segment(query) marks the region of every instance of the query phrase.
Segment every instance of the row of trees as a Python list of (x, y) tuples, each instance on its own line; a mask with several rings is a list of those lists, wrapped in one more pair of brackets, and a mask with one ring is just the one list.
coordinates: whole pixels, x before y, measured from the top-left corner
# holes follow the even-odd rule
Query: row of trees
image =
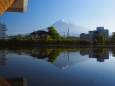
[(111, 37), (110, 37), (107, 39), (106, 40), (104, 34), (102, 34), (100, 33), (97, 37), (96, 35), (93, 39), (93, 43), (96, 44), (115, 44), (115, 32), (113, 32)]
[(79, 40), (81, 39), (77, 40), (79, 39), (74, 39), (74, 40), (68, 37), (67, 38), (63, 37), (60, 36), (60, 35), (53, 26), (49, 27), (48, 28), (47, 36), (46, 34), (45, 37), (41, 39), (35, 39), (37, 38), (33, 39), (32, 40), (32, 36), (30, 35), (26, 37), (24, 37), (20, 34), (13, 38), (7, 39), (1, 39), (0, 41), (0, 45), (61, 45), (76, 44), (85, 44), (83, 45), (88, 44), (90, 44), (89, 40)]
[[(115, 44), (115, 31), (114, 33), (113, 31), (112, 36), (107, 39), (105, 39), (105, 35), (101, 33), (98, 35), (93, 37), (93, 44)], [(49, 27), (48, 29), (48, 33), (49, 33), (46, 38), (47, 40), (52, 39), (61, 39), (64, 41), (64, 39), (67, 43), (70, 42), (66, 40), (71, 40), (70, 37), (64, 38), (63, 39), (62, 38), (59, 33), (58, 33), (54, 27)], [(81, 44), (90, 44), (90, 41), (89, 40), (75, 39), (74, 40), (75, 42), (73, 43), (75, 43), (78, 44), (76, 43)]]
[[(59, 33), (57, 32), (57, 30), (52, 26), (51, 27), (48, 27), (48, 34), (50, 36), (50, 38), (52, 38), (52, 39), (61, 39), (61, 37)], [(49, 38), (49, 37), (48, 37)]]
[[(57, 39), (61, 39), (62, 38), (55, 28), (52, 26), (50, 27), (48, 27), (48, 34), (42, 39), (50, 40)], [(15, 39), (21, 39), (19, 40), (24, 39), (31, 39), (31, 36), (26, 36), (26, 38), (25, 38), (20, 34), (16, 36)], [(36, 38), (36, 36), (34, 40), (38, 40)]]
[[(69, 37), (64, 38), (66, 37), (61, 37), (59, 33), (57, 31), (53, 26), (49, 27), (48, 28), (47, 36), (46, 34), (45, 37), (42, 39), (32, 39), (31, 35), (30, 35), (25, 38), (20, 34), (15, 37), (14, 38), (5, 40), (5, 43), (12, 44), (27, 44), (25, 43), (30, 44), (90, 44), (90, 41), (88, 40), (76, 39), (78, 38), (71, 39), (73, 38)], [(103, 33), (102, 35), (100, 32), (100, 34), (93, 37), (93, 44), (115, 44), (115, 32), (113, 32), (112, 36), (110, 36), (112, 37), (106, 40), (105, 41), (105, 37)], [(4, 41), (2, 40), (0, 40), (0, 44), (1, 42), (4, 43)]]
[(104, 35), (100, 33), (100, 34), (94, 37), (93, 38), (93, 43), (95, 44), (104, 43), (105, 41), (105, 36)]

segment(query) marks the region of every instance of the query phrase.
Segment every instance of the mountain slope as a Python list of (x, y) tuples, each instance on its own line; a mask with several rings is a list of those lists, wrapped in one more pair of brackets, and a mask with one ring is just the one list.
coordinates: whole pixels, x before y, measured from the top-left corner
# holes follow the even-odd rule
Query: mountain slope
[(79, 26), (76, 25), (63, 19), (62, 19), (58, 21), (52, 25), (50, 26), (54, 26), (58, 32), (59, 32), (61, 36), (64, 36), (64, 32), (66, 37), (67, 35), (68, 29), (69, 27), (69, 35), (72, 36), (78, 36), (82, 33), (88, 33), (89, 30), (86, 28)]

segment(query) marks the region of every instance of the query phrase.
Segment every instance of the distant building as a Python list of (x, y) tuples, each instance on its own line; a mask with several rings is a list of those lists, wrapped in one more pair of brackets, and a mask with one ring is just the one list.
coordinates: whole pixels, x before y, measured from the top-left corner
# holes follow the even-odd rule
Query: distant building
[(87, 40), (89, 39), (89, 34), (83, 33), (80, 34), (80, 39)]
[(31, 35), (32, 39), (44, 39), (48, 33), (48, 32), (41, 30), (37, 30), (39, 31), (32, 32)]
[(99, 34), (103, 34), (105, 37), (105, 39), (108, 39), (109, 37), (109, 30), (104, 29), (104, 27), (97, 27), (97, 30), (91, 31), (89, 31), (89, 39), (92, 44), (93, 42), (93, 38), (99, 35)]
[(7, 34), (7, 26), (5, 24), (1, 23), (0, 24), (0, 38), (5, 38)]
[(5, 65), (7, 62), (6, 52), (1, 52), (0, 50), (0, 65)]
[(104, 62), (104, 60), (109, 59), (109, 51), (108, 50), (104, 50), (104, 52), (103, 53), (99, 51), (99, 49), (96, 50), (95, 48), (90, 48), (89, 51), (89, 58), (96, 58), (98, 62)]
[(101, 49), (97, 48), (90, 48), (88, 49), (84, 49), (80, 50), (80, 55), (85, 56), (85, 55), (89, 55), (89, 58), (93, 58), (97, 59), (98, 62), (103, 62), (108, 59), (109, 59), (109, 51), (107, 49), (99, 48)]

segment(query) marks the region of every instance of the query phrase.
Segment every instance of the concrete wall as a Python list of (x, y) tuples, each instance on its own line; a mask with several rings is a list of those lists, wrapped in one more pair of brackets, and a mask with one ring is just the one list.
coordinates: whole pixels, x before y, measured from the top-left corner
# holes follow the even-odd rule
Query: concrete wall
[(89, 34), (81, 33), (80, 36), (81, 39), (85, 40), (89, 40)]
[(90, 43), (93, 43), (93, 39), (94, 31), (89, 31), (89, 37)]

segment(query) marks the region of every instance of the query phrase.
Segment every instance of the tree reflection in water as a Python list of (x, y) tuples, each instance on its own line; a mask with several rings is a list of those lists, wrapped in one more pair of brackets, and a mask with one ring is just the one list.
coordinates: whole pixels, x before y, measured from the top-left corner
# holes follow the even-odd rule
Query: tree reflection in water
[(75, 49), (40, 49), (32, 50), (31, 55), (32, 56), (37, 58), (40, 59), (48, 58), (48, 62), (52, 62), (52, 63), (57, 59), (61, 52), (67, 52), (67, 56), (71, 58), (69, 55), (70, 52), (74, 52), (78, 51), (79, 52), (80, 50), (80, 53), (82, 56), (89, 55), (89, 58), (96, 58), (98, 62), (104, 62), (105, 59), (109, 59), (109, 50), (105, 48), (77, 48)]
[(111, 56), (115, 57), (115, 48), (110, 49), (112, 50), (112, 54), (114, 55)]
[(60, 55), (61, 51), (59, 50), (52, 50), (51, 54), (50, 52), (48, 59), (49, 57), (48, 61), (53, 63), (58, 57)]
[[(69, 55), (69, 53), (74, 52), (80, 52), (80, 55), (85, 56), (85, 55), (89, 55), (89, 58), (96, 58), (98, 62), (104, 62), (105, 59), (109, 59), (109, 50), (112, 50), (113, 57), (115, 57), (115, 49), (113, 48), (114, 49), (100, 48), (74, 48), (76, 49), (70, 48), (65, 49), (67, 48), (62, 49), (64, 48), (60, 49), (62, 48), (57, 49), (51, 48), (36, 48), (34, 49), (24, 49), (10, 50), (5, 50), (8, 51), (12, 51), (18, 54), (18, 55), (27, 54), (28, 54), (33, 57), (39, 59), (43, 59), (47, 58), (47, 61), (53, 63), (54, 63), (56, 59), (57, 59), (61, 52), (67, 52), (67, 57), (69, 57), (68, 60), (69, 62), (69, 58), (71, 58)], [(2, 52), (0, 55), (4, 56), (2, 54)]]

